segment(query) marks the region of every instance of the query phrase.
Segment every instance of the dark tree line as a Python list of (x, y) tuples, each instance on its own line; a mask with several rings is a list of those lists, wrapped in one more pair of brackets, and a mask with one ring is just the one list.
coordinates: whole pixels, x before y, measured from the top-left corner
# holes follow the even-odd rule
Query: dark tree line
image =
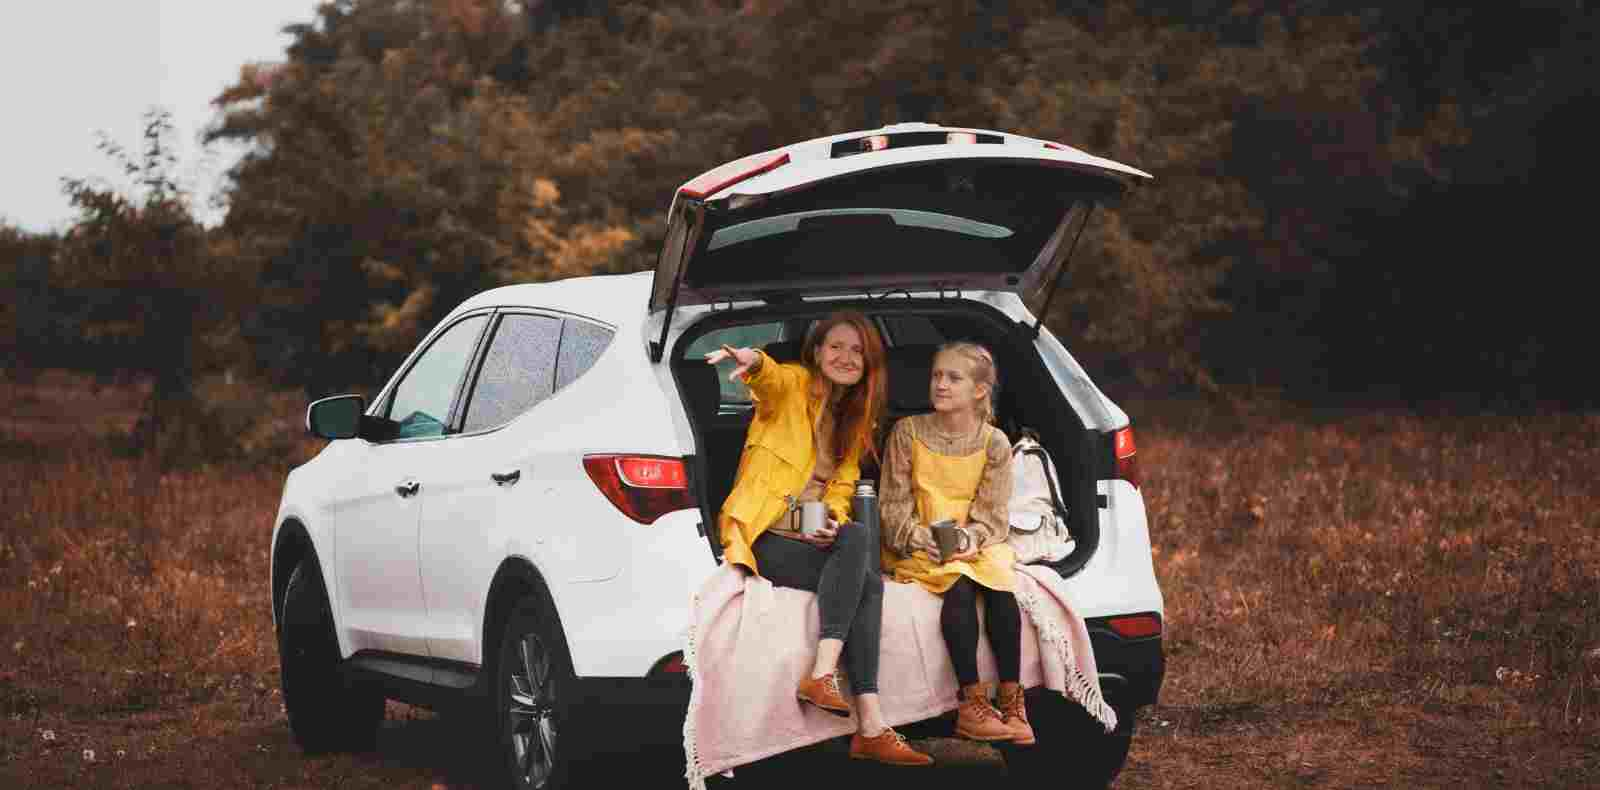
[[(1596, 15), (1588, 2), (1447, 8), (1424, 2), (1107, 3), (896, 0), (881, 3), (677, 0), (663, 3), (338, 0), (298, 26), (283, 63), (249, 65), (220, 97), (211, 137), (253, 144), (229, 178), (227, 219), (218, 229), (200, 229), (169, 190), (134, 199), (69, 183), (82, 218), (60, 239), (0, 231), (0, 276), (22, 295), (0, 318), (12, 359), (100, 367), (118, 342), (140, 350), (109, 356), (154, 374), (233, 365), (313, 394), (374, 387), (421, 334), (467, 294), (495, 284), (652, 267), (672, 188), (703, 169), (749, 152), (837, 131), (915, 120), (1003, 129), (1066, 142), (1150, 170), (1157, 179), (1094, 224), (1047, 321), (1101, 378), (1160, 390), (1269, 388), (1307, 399), (1445, 400), (1469, 405), (1594, 404), (1577, 371), (1590, 334), (1584, 330), (1582, 180), (1593, 170), (1586, 121), (1594, 108)], [(204, 337), (180, 356), (150, 337)], [(191, 326), (153, 318), (192, 309)]]

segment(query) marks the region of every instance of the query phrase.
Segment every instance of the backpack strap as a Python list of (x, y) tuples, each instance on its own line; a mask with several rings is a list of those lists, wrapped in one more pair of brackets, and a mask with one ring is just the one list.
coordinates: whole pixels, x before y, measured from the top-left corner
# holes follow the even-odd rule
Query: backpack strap
[(1051, 496), (1053, 508), (1058, 516), (1065, 521), (1067, 517), (1067, 513), (1056, 484), (1054, 467), (1047, 453), (1040, 446), (1034, 445), (1030, 447), (1021, 447), (1018, 451), (1028, 455), (1034, 455), (1039, 457), (1041, 465), (1044, 471), (1044, 477)]

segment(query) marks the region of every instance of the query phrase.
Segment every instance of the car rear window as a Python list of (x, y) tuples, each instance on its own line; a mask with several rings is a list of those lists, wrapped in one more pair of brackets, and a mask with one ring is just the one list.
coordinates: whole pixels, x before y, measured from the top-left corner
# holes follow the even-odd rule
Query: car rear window
[(1103, 183), (1057, 169), (1000, 160), (972, 160), (960, 163), (942, 161), (836, 179), (711, 217), (706, 245), (685, 274), (686, 285), (705, 287), (767, 279), (752, 276), (751, 266), (759, 266), (763, 272), (781, 272), (785, 279), (846, 276), (866, 272), (930, 275), (944, 272), (1019, 273), (1028, 270), (1073, 205), (1105, 193)]
[(784, 233), (791, 233), (813, 225), (836, 226), (849, 223), (859, 225), (886, 224), (901, 228), (917, 228), (963, 234), (979, 238), (1003, 239), (1012, 235), (1012, 230), (1003, 226), (935, 212), (890, 208), (868, 207), (804, 211), (750, 220), (720, 229), (711, 236), (707, 250), (712, 251), (728, 246)]

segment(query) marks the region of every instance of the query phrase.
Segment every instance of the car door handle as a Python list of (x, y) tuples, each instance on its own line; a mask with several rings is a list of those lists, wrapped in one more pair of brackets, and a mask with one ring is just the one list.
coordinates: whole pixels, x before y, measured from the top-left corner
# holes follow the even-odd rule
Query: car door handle
[(514, 484), (520, 480), (521, 473), (519, 469), (514, 469), (507, 472), (501, 472), (491, 473), (490, 477), (497, 485), (504, 486)]
[(398, 495), (402, 497), (408, 497), (416, 494), (420, 489), (420, 483), (415, 480), (408, 480), (395, 486), (395, 490)]

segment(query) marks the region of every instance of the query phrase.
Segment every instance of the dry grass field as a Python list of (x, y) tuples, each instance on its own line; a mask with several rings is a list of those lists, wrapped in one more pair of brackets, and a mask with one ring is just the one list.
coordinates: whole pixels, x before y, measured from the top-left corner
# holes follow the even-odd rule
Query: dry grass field
[[(1163, 403), (1132, 404), (1159, 574), (1168, 606), (1168, 673), (1162, 705), (1146, 710), (1121, 787), (1595, 787), (1600, 775), (1600, 414), (1468, 417)], [(122, 388), (96, 392), (85, 380), (49, 373), (27, 386), (0, 380), (0, 707), (0, 787), (451, 787), (466, 783), (471, 771), (448, 722), (395, 704), (375, 755), (304, 758), (290, 742), (282, 711), (267, 594), (268, 537), (283, 474), (316, 445), (253, 464), (167, 472), (110, 451), (99, 434), (131, 421), (140, 394)], [(268, 427), (297, 431), (297, 403)], [(682, 787), (669, 772), (657, 785)]]

